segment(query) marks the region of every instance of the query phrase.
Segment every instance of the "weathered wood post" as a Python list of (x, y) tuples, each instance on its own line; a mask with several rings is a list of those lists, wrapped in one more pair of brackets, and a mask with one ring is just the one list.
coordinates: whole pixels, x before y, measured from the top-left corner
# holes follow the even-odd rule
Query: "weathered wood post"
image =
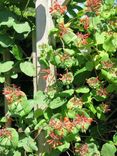
[[(50, 8), (52, 4), (55, 0), (36, 0), (36, 54), (35, 52), (33, 57), (34, 63), (36, 67), (37, 71), (36, 79), (35, 77), (34, 79), (34, 93), (38, 90), (45, 91), (48, 85), (48, 80), (43, 80), (40, 72), (43, 68), (43, 66), (39, 64), (38, 58), (39, 58), (41, 51), (40, 45), (41, 46), (43, 44), (48, 44), (49, 42), (49, 35), (48, 37), (49, 32), (52, 28), (54, 24), (53, 23), (51, 15), (49, 13), (49, 8)], [(45, 140), (45, 136), (43, 132), (40, 133), (38, 141), (39, 145), (39, 156), (42, 156), (44, 152), (48, 152), (49, 150), (48, 146), (47, 145)], [(50, 79), (54, 76), (55, 72), (54, 73), (54, 68), (51, 64), (50, 67), (50, 76), (47, 78)], [(65, 5), (71, 0), (59, 0), (57, 1), (64, 5), (65, 3)]]
[[(4, 76), (5, 74), (5, 79), (4, 88), (9, 85), (11, 84), (11, 79), (9, 73), (5, 73)], [(10, 53), (7, 49), (6, 51), (4, 51), (3, 57), (3, 61), (9, 61), (10, 59)], [(8, 109), (8, 104), (6, 99), (5, 97), (4, 103), (5, 103), (4, 109), (5, 115), (7, 113)]]
[[(35, 56), (37, 60), (40, 56), (41, 50), (40, 46), (44, 44), (48, 44), (49, 40), (49, 36), (48, 35), (50, 30), (53, 26), (53, 24), (51, 16), (49, 13), (49, 9), (51, 5), (52, 1), (50, 0), (36, 0), (36, 54)], [(40, 72), (43, 68), (43, 66), (39, 64), (39, 62), (40, 61), (36, 60), (36, 64), (37, 74), (36, 78), (34, 79), (34, 83), (36, 83), (37, 84), (33, 86), (35, 87), (34, 90), (36, 91), (38, 90), (45, 91), (48, 85), (48, 80), (43, 80)], [(39, 149), (39, 156), (42, 156), (44, 152), (49, 152), (49, 148), (46, 143), (44, 132), (41, 132), (38, 139)], [(51, 68), (50, 71), (51, 71), (50, 76), (54, 75), (54, 67), (52, 66), (49, 67)]]

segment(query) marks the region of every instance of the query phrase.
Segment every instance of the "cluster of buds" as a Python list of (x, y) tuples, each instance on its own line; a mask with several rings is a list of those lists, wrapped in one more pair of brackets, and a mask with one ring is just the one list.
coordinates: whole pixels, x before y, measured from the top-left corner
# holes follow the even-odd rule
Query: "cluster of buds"
[(99, 78), (97, 77), (92, 77), (86, 80), (86, 81), (88, 85), (92, 88), (97, 88), (100, 84)]
[(80, 114), (76, 115), (76, 117), (73, 121), (74, 125), (76, 125), (80, 126), (83, 131), (86, 130), (85, 125), (90, 125), (93, 121), (93, 119), (91, 118), (89, 118), (83, 115), (78, 115)]
[(3, 95), (4, 93), (6, 100), (7, 98), (8, 104), (10, 104), (21, 99), (21, 97), (24, 97), (25, 95), (25, 93), (20, 90), (20, 88), (15, 85), (11, 86), (13, 87), (7, 86), (5, 87), (3, 91)]
[(49, 126), (55, 130), (59, 130), (60, 133), (61, 131), (61, 137), (63, 134), (64, 129), (65, 129), (69, 132), (72, 130), (73, 126), (73, 124), (68, 117), (64, 117), (64, 119), (62, 120), (56, 119), (58, 120), (52, 119), (50, 120), (49, 125)]
[(62, 63), (63, 62), (70, 59), (71, 58), (69, 54), (65, 53), (62, 55), (60, 55), (60, 59)]
[(107, 103), (103, 103), (101, 104), (100, 105), (100, 106), (104, 113), (107, 113), (111, 111), (110, 106), (111, 105)]
[(53, 132), (52, 132), (49, 134), (50, 138), (51, 139), (47, 140), (47, 142), (50, 146), (51, 144), (51, 147), (55, 149), (56, 147), (62, 145), (61, 138), (62, 140), (62, 137), (57, 135)]
[(74, 78), (72, 73), (70, 72), (66, 72), (68, 73), (62, 74), (64, 75), (60, 74), (61, 78), (58, 79), (60, 80), (64, 83), (62, 84), (68, 85), (72, 83), (73, 82), (73, 78)]
[(75, 96), (69, 100), (67, 106), (68, 109), (81, 108), (82, 108), (83, 104), (83, 100), (80, 98), (78, 98)]
[(81, 156), (85, 156), (88, 152), (88, 144), (84, 144), (80, 145), (80, 146), (75, 148), (75, 152), (79, 154)]
[(56, 130), (61, 130), (63, 126), (62, 120), (61, 122), (59, 119), (55, 120), (56, 119), (51, 119), (49, 123), (49, 126)]
[(71, 132), (74, 126), (72, 121), (69, 121), (71, 120), (67, 117), (65, 117), (63, 121), (64, 128), (69, 132)]
[(50, 11), (49, 12), (53, 15), (57, 13), (64, 14), (66, 12), (67, 8), (68, 7), (60, 5), (57, 1), (56, 1), (54, 2), (52, 7), (50, 7)]
[(79, 41), (78, 45), (84, 45), (88, 44), (87, 39), (89, 38), (89, 34), (83, 34), (78, 32), (77, 34)]
[(96, 90), (97, 95), (105, 97), (108, 95), (107, 89), (105, 88), (100, 87), (97, 91)]
[(97, 14), (98, 13), (102, 3), (102, 0), (87, 0), (86, 3), (87, 11), (90, 12), (95, 12)]
[(109, 24), (112, 26), (116, 27), (117, 25), (117, 20), (114, 19), (114, 20), (109, 21)]
[(112, 68), (114, 64), (109, 60), (105, 61), (103, 61), (102, 64), (103, 69), (111, 69)]
[[(71, 133), (73, 129), (73, 128), (77, 127), (81, 128), (81, 129), (83, 132), (87, 130), (85, 129), (89, 128), (85, 126), (88, 125), (88, 126), (92, 123), (93, 119), (91, 118), (89, 118), (83, 115), (75, 115), (77, 116), (73, 119), (72, 120), (67, 117), (64, 117), (63, 121), (62, 119), (58, 120), (60, 119), (51, 119), (49, 123), (50, 128), (52, 129), (49, 135), (50, 137), (50, 139), (46, 141), (53, 147), (51, 148), (55, 148), (63, 143), (60, 141), (62, 140), (64, 136), (64, 132)], [(55, 133), (58, 132), (57, 134)]]
[[(50, 139), (48, 140), (47, 141), (48, 144), (51, 145), (52, 148), (56, 148), (57, 146), (62, 145), (61, 139), (62, 141), (64, 134), (64, 130), (68, 130), (66, 131), (71, 132), (72, 128), (73, 128), (73, 124), (68, 117), (66, 117), (62, 120), (56, 119), (58, 120), (52, 119), (50, 120), (49, 125), (53, 130), (54, 131), (51, 131), (49, 135)], [(56, 134), (55, 134), (54, 130), (55, 131), (58, 130), (59, 134), (60, 135)]]
[(88, 30), (90, 22), (89, 17), (88, 16), (84, 16), (84, 17), (80, 19), (81, 24), (83, 24), (85, 30)]
[(3, 129), (0, 129), (0, 137), (10, 137), (11, 139), (12, 136), (10, 131), (5, 128), (1, 128)]
[(63, 37), (63, 35), (67, 33), (69, 29), (69, 25), (65, 25), (64, 22), (60, 22), (62, 23), (59, 23), (58, 27), (60, 31), (59, 35), (61, 36), (59, 37)]

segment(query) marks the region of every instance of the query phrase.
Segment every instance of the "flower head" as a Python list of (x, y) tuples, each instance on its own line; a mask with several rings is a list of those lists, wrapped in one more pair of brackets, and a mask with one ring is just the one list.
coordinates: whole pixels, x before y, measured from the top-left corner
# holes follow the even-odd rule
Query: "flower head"
[(101, 96), (105, 96), (105, 98), (108, 94), (107, 89), (106, 88), (102, 88), (102, 87), (98, 89), (96, 93), (97, 93), (97, 95)]
[(100, 82), (98, 77), (92, 77), (86, 80), (86, 81), (90, 87), (95, 88), (99, 86)]
[(81, 156), (85, 156), (88, 152), (88, 144), (84, 144), (80, 145), (80, 146), (75, 148), (75, 152), (79, 154)]
[(107, 61), (103, 61), (102, 63), (102, 67), (105, 69), (111, 69), (112, 68), (114, 64), (109, 60)]
[(48, 11), (52, 14), (54, 14), (58, 13), (63, 14), (67, 9), (67, 7), (65, 6), (60, 5), (60, 4), (56, 1), (54, 2), (52, 7), (50, 7), (50, 11)]
[(105, 114), (106, 113), (107, 113), (111, 111), (110, 106), (110, 104), (106, 103), (102, 103), (100, 106)]
[(68, 103), (67, 106), (68, 109), (81, 108), (82, 108), (83, 104), (83, 100), (80, 98), (78, 98), (75, 96), (71, 98)]
[(85, 30), (87, 30), (89, 27), (90, 21), (88, 16), (84, 16), (84, 17), (80, 19), (81, 24), (83, 24)]
[(68, 26), (63, 23), (65, 22), (63, 22), (59, 23), (59, 27), (58, 25), (60, 32), (60, 37), (61, 37), (68, 32), (69, 28)]
[(67, 71), (68, 72), (62, 75), (61, 76), (60, 74), (61, 78), (59, 78), (63, 83), (67, 85), (72, 83), (73, 79), (73, 74), (72, 73)]
[(67, 130), (69, 133), (72, 129), (74, 125), (73, 124), (68, 117), (65, 117), (63, 123), (64, 128), (67, 129)]
[(58, 119), (59, 120), (51, 119), (49, 123), (49, 126), (57, 130), (61, 130), (63, 126), (62, 122)]
[(101, 6), (102, 0), (87, 0), (86, 3), (87, 11), (92, 12), (98, 13), (99, 10)]
[(12, 136), (10, 131), (5, 128), (1, 128), (3, 129), (0, 129), (0, 137), (10, 137), (11, 139), (11, 135)]
[(87, 39), (89, 38), (89, 34), (83, 34), (78, 32), (77, 34), (79, 41), (79, 43), (77, 44), (81, 45), (79, 44), (84, 45), (88, 44)]
[(25, 96), (25, 93), (20, 90), (20, 88), (15, 85), (12, 85), (12, 87), (8, 86), (5, 87), (3, 91), (3, 93), (5, 96), (8, 102), (8, 104), (10, 104), (15, 101), (20, 100), (20, 98)]
[(83, 115), (78, 115), (80, 114), (76, 115), (76, 117), (73, 121), (74, 125), (78, 125), (81, 126), (82, 129), (85, 130), (85, 126), (86, 124), (90, 125), (92, 123), (93, 119), (91, 118), (89, 118)]
[(57, 135), (53, 132), (52, 131), (49, 135), (50, 139), (48, 140), (47, 141), (48, 144), (52, 146), (53, 149), (54, 147), (54, 150), (57, 146), (62, 145), (61, 138), (62, 140), (62, 137)]

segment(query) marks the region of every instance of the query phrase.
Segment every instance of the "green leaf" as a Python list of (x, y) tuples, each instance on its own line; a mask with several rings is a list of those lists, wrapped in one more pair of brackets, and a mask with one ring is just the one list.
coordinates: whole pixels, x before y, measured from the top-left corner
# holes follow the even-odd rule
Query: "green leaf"
[(29, 33), (31, 30), (30, 26), (28, 22), (24, 22), (26, 23), (14, 23), (13, 27), (17, 33)]
[(111, 74), (107, 71), (102, 69), (101, 72), (102, 76), (108, 81), (116, 85), (117, 85), (117, 78), (114, 78), (112, 74)]
[(63, 35), (63, 40), (64, 40), (66, 44), (68, 44), (72, 42), (76, 45), (77, 45), (78, 41), (77, 35), (71, 31), (69, 31)]
[(59, 65), (61, 62), (60, 57), (57, 55), (52, 58), (54, 60), (52, 60), (55, 65)]
[(64, 99), (60, 99), (62, 98), (58, 97), (56, 98), (50, 102), (49, 106), (51, 109), (55, 109), (63, 105), (64, 103), (65, 105), (66, 100)]
[(101, 20), (99, 16), (95, 16), (97, 17), (92, 17), (92, 19), (90, 21), (90, 29), (95, 30), (95, 29), (99, 29), (98, 26), (101, 22)]
[(37, 123), (34, 129), (37, 130), (40, 128), (42, 128), (46, 125), (46, 121), (47, 120), (43, 119), (39, 121), (38, 124)]
[(94, 63), (92, 61), (88, 61), (85, 66), (88, 71), (92, 71), (94, 67)]
[(84, 85), (84, 82), (85, 84), (87, 77), (88, 79), (91, 74), (89, 71), (87, 71), (86, 67), (84, 67), (80, 69), (75, 72), (74, 81), (75, 84), (80, 86), (83, 85)]
[(37, 118), (43, 115), (43, 110), (41, 109), (37, 109), (34, 113), (34, 117)]
[(25, 138), (19, 141), (19, 147), (23, 147), (24, 148), (26, 152), (32, 153), (33, 151), (37, 151), (38, 150), (36, 144), (37, 143), (33, 140), (35, 139), (33, 139), (29, 136), (30, 137), (25, 137)]
[(75, 111), (73, 110), (69, 110), (67, 116), (72, 119), (74, 119), (76, 115)]
[(103, 51), (101, 51), (99, 55), (101, 63), (103, 61), (107, 61), (109, 58), (109, 54), (107, 52)]
[(35, 76), (36, 74), (36, 70), (32, 62), (24, 61), (26, 62), (20, 63), (20, 68), (23, 73), (31, 77)]
[(101, 33), (101, 34), (97, 32), (95, 35), (96, 42), (97, 46), (99, 44), (103, 44), (104, 43), (105, 37), (104, 33)]
[(0, 12), (0, 26), (5, 26), (5, 25), (9, 27), (11, 27), (14, 23), (15, 18), (16, 19), (15, 15), (10, 11), (5, 9), (1, 9)]
[(109, 84), (107, 87), (107, 91), (110, 93), (115, 92), (113, 91), (117, 91), (117, 84), (116, 86), (113, 82), (113, 84)]
[(88, 93), (90, 91), (88, 87), (82, 86), (83, 87), (79, 87), (76, 91), (76, 93)]
[(113, 0), (105, 0), (105, 4), (113, 6), (115, 1)]
[(18, 151), (14, 151), (14, 155), (12, 156), (21, 156), (21, 153)]
[(47, 97), (42, 91), (38, 91), (35, 96), (34, 99), (34, 101), (37, 105), (38, 109), (45, 110), (46, 107), (47, 109), (48, 104), (47, 106), (48, 102), (47, 104)]
[(64, 49), (64, 52), (70, 55), (74, 55), (75, 53), (76, 52), (72, 49), (66, 49), (68, 48)]
[(75, 140), (75, 136), (72, 132), (71, 134), (68, 134), (65, 139), (67, 142), (73, 142), (71, 141)]
[(18, 60), (22, 60), (23, 52), (23, 51), (19, 46), (15, 45), (12, 47), (11, 53), (15, 56), (15, 58)]
[(92, 143), (91, 143), (89, 144), (88, 145), (88, 154), (85, 155), (88, 156), (94, 156), (95, 155), (100, 156), (100, 152), (99, 152), (97, 147), (96, 144)]
[(87, 71), (86, 67), (84, 67), (76, 71), (75, 76), (77, 76), (82, 73), (86, 71)]
[(63, 91), (59, 93), (58, 92), (59, 96), (64, 97), (69, 97), (73, 95), (74, 91), (73, 89), (71, 89)]
[(14, 62), (12, 61), (7, 61), (3, 63), (0, 63), (0, 73), (2, 73), (7, 72), (13, 68), (13, 66)]
[(62, 152), (66, 151), (70, 146), (70, 143), (66, 142), (62, 145), (57, 147), (58, 150)]
[(102, 147), (101, 152), (101, 156), (115, 156), (116, 148), (114, 145), (107, 143), (105, 143)]
[(10, 131), (11, 131), (12, 138), (11, 141), (13, 147), (16, 148), (18, 146), (19, 136), (17, 132), (14, 128), (6, 128)]
[(116, 50), (116, 48), (114, 46), (113, 41), (112, 43), (113, 37), (108, 37), (105, 41), (103, 45), (104, 50), (106, 50), (108, 52), (115, 52)]
[(5, 48), (6, 48), (12, 45), (13, 44), (13, 40), (6, 34), (0, 34), (0, 45)]
[(27, 136), (30, 135), (30, 131), (31, 132), (29, 127), (27, 127), (24, 132), (25, 132), (25, 133)]
[(117, 146), (117, 133), (115, 133), (113, 137), (113, 141), (116, 146)]
[(18, 74), (13, 71), (13, 72), (9, 74), (11, 74), (11, 78), (14, 79), (18, 78)]
[(5, 77), (0, 75), (0, 83), (4, 83), (5, 81)]

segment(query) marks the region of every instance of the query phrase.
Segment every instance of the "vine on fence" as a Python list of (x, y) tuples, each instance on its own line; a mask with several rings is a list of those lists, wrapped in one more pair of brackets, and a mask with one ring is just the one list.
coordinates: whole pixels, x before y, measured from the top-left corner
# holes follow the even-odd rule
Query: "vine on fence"
[[(116, 106), (117, 84), (117, 34), (117, 6), (115, 5), (113, 0), (86, 0), (83, 8), (77, 5), (77, 0), (70, 1), (67, 7), (59, 5), (56, 1), (50, 9), (50, 13), (55, 21), (55, 27), (50, 32), (50, 36), (54, 37), (56, 41), (56, 47), (52, 45), (42, 45), (42, 52), (39, 60), (45, 68), (41, 71), (45, 75), (41, 78), (48, 79), (49, 69), (50, 63), (56, 67), (56, 82), (47, 88), (46, 92), (38, 91), (33, 99), (28, 99), (25, 93), (20, 90), (17, 86), (13, 85), (6, 87), (3, 92), (8, 102), (8, 113), (0, 120), (2, 128), (9, 121), (15, 128), (9, 128), (5, 127), (0, 130), (0, 151), (2, 155), (20, 156), (23, 155), (35, 156), (38, 150), (36, 140), (41, 131), (45, 131), (47, 142), (51, 148), (50, 153), (42, 153), (46, 156), (57, 156), (63, 153), (63, 155), (86, 156), (115, 156), (117, 151), (116, 147), (117, 145), (116, 118), (115, 114), (117, 110)], [(30, 68), (22, 71), (27, 74), (31, 71), (31, 76), (33, 76), (32, 64)], [(24, 65), (20, 64), (20, 67), (28, 66), (29, 62), (25, 62)], [(80, 9), (77, 13), (73, 8)], [(36, 106), (37, 110), (34, 109)]]

